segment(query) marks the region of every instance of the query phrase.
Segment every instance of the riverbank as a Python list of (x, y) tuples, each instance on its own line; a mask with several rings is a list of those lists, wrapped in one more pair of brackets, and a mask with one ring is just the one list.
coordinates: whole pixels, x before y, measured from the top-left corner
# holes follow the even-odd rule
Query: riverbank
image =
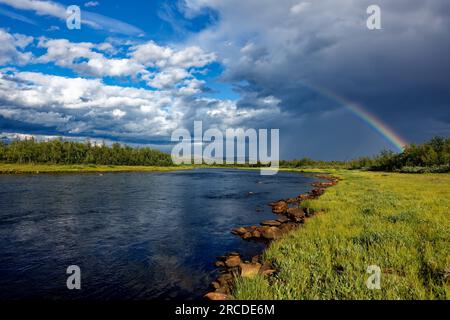
[[(245, 226), (237, 227), (232, 230), (233, 234), (239, 236), (245, 240), (262, 242), (267, 246), (272, 242), (295, 230), (305, 223), (307, 219), (322, 213), (308, 207), (299, 207), (306, 200), (316, 199), (325, 193), (325, 189), (336, 185), (340, 179), (331, 175), (315, 174), (315, 178), (319, 179), (310, 185), (314, 188), (307, 192), (294, 197), (273, 201), (268, 204), (272, 207), (272, 212), (278, 216), (272, 219), (261, 221), (259, 225)], [(214, 266), (219, 268), (220, 276), (210, 285), (214, 291), (207, 293), (204, 297), (211, 300), (229, 300), (236, 286), (236, 282), (241, 278), (252, 278), (258, 275), (264, 277), (269, 277), (278, 272), (269, 260), (263, 261), (261, 253), (251, 257), (251, 261), (247, 261), (237, 252), (232, 252), (224, 256), (219, 257)]]
[[(272, 242), (263, 254), (263, 262), (272, 265), (277, 272), (269, 277), (258, 275), (236, 281), (233, 296), (237, 299), (441, 299), (450, 299), (449, 277), (450, 271), (450, 174), (404, 174), (333, 170), (325, 170), (342, 179), (336, 186), (328, 189), (320, 198), (302, 201), (301, 205), (320, 213), (301, 227)], [(367, 272), (368, 267), (373, 265), (381, 267), (381, 290), (369, 289), (365, 283), (370, 276)]]
[(193, 166), (130, 166), (108, 165), (90, 165), (86, 164), (76, 165), (41, 164), (16, 164), (0, 163), (0, 174), (28, 174), (51, 173), (93, 173), (97, 172), (101, 173), (108, 172), (158, 172), (193, 169)]

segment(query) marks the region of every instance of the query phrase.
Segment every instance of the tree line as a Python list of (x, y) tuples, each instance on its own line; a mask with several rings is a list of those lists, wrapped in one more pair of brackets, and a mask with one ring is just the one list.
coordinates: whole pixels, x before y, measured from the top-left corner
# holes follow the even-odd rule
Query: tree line
[[(17, 163), (82, 164), (111, 165), (134, 165), (157, 166), (169, 166), (173, 163), (170, 155), (148, 147), (135, 148), (117, 143), (108, 146), (104, 143), (99, 145), (86, 142), (65, 141), (61, 139), (39, 142), (33, 139), (17, 140), (7, 144), (0, 141), (0, 162)], [(425, 172), (450, 172), (450, 138), (436, 137), (420, 145), (413, 144), (406, 146), (403, 152), (395, 153), (389, 150), (385, 150), (373, 157), (363, 157), (348, 161), (323, 161), (307, 158), (292, 160), (280, 160), (280, 166), (287, 168), (306, 168), (310, 167), (321, 168), (330, 168), (355, 169), (379, 171), (414, 172), (420, 173)], [(256, 165), (246, 165), (250, 167), (260, 167), (260, 162)]]
[(34, 163), (63, 164), (85, 164), (108, 165), (134, 165), (157, 166), (168, 166), (172, 165), (172, 160), (170, 155), (147, 147), (139, 148), (135, 148), (117, 143), (108, 146), (104, 143), (99, 145), (88, 142), (82, 142), (64, 141), (60, 139), (39, 142), (33, 139), (19, 140), (8, 143), (0, 142), (0, 162), (29, 164)]
[(404, 151), (400, 153), (395, 153), (389, 150), (385, 150), (373, 157), (363, 157), (348, 161), (319, 161), (306, 158), (296, 160), (280, 161), (280, 166), (289, 168), (314, 167), (325, 168), (329, 167), (351, 169), (360, 169), (364, 170), (420, 173), (431, 172), (450, 172), (450, 138), (434, 137), (429, 141), (422, 144), (411, 144), (405, 147)]

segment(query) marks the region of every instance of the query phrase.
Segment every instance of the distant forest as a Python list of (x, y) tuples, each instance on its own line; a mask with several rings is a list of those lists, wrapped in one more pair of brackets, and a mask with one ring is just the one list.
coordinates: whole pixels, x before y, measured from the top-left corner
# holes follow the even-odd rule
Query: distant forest
[[(104, 144), (99, 145), (79, 142), (65, 141), (60, 139), (38, 142), (32, 139), (14, 141), (7, 144), (0, 141), (0, 162), (15, 163), (83, 164), (114, 165), (172, 166), (173, 164), (170, 154), (146, 147), (142, 148), (135, 148), (117, 143), (108, 146)], [(420, 173), (427, 172), (450, 172), (450, 138), (436, 137), (425, 143), (418, 145), (412, 144), (407, 146), (403, 152), (397, 153), (388, 150), (382, 151), (379, 155), (372, 157), (363, 157), (348, 161), (319, 161), (306, 158), (295, 160), (280, 160), (280, 166), (287, 168), (306, 168), (310, 167), (321, 168), (331, 168), (360, 169), (364, 170)], [(247, 166), (251, 167), (257, 167), (260, 164)]]
[(403, 152), (399, 153), (395, 153), (389, 150), (382, 151), (379, 155), (372, 157), (363, 157), (348, 161), (319, 161), (306, 158), (296, 160), (280, 161), (280, 167), (297, 168), (316, 167), (330, 168), (328, 167), (351, 169), (358, 169), (376, 171), (401, 172), (419, 173), (432, 172), (450, 172), (450, 138), (436, 137), (429, 141), (420, 145), (412, 144), (407, 146)]
[(38, 163), (61, 164), (85, 164), (108, 165), (129, 165), (160, 166), (168, 166), (172, 165), (172, 160), (170, 155), (157, 150), (146, 147), (144, 148), (134, 148), (115, 143), (110, 146), (104, 144), (98, 145), (87, 142), (84, 143), (80, 142), (64, 141), (60, 139), (38, 142), (33, 139), (19, 140), (6, 144), (0, 141), (0, 161), (11, 163)]

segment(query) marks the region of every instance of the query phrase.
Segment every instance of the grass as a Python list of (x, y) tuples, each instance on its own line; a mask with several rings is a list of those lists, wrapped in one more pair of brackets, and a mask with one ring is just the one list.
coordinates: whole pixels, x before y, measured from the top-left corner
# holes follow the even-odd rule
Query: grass
[(0, 174), (16, 174), (39, 173), (73, 173), (96, 172), (141, 172), (168, 171), (192, 169), (192, 166), (171, 166), (167, 167), (157, 166), (126, 166), (104, 165), (91, 165), (87, 164), (79, 165), (68, 165), (46, 164), (14, 164), (0, 163)]
[[(333, 174), (344, 179), (336, 186), (328, 189), (321, 198), (304, 202), (304, 206), (325, 211), (312, 218), (302, 227), (271, 244), (264, 254), (264, 259), (272, 261), (278, 270), (276, 276), (270, 279), (260, 277), (237, 280), (234, 297), (238, 299), (441, 299), (450, 299), (450, 174), (416, 174), (382, 173), (333, 170)], [(371, 264), (381, 267), (381, 290), (367, 289), (366, 282), (370, 275), (366, 271)]]

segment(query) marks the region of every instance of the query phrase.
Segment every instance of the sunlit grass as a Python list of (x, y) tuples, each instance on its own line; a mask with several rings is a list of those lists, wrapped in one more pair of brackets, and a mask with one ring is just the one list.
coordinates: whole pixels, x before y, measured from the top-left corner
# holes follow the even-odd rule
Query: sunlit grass
[[(449, 285), (450, 277), (450, 217), (449, 213), (450, 195), (450, 174), (406, 174), (334, 171), (334, 174), (344, 179), (336, 186), (328, 189), (320, 199), (309, 201), (303, 205), (326, 211), (308, 220), (304, 226), (271, 245), (265, 253), (265, 259), (272, 261), (280, 272), (270, 281), (260, 278), (237, 281), (235, 295), (236, 299), (448, 299), (450, 295)], [(377, 265), (382, 269), (381, 290), (369, 290), (365, 283), (369, 275), (366, 271), (369, 265)]]

